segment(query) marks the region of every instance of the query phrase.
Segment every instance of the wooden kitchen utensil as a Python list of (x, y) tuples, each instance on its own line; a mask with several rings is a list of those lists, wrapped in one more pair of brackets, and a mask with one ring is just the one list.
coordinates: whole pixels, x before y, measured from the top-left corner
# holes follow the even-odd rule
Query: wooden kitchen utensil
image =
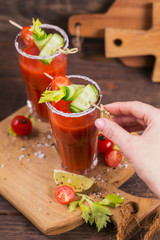
[(110, 28), (106, 28), (105, 33), (105, 51), (106, 57), (119, 57), (132, 56), (151, 55), (155, 57), (155, 63), (152, 76), (152, 81), (155, 82), (160, 82), (160, 14), (159, 16), (160, 10), (160, 2), (159, 4), (158, 2), (153, 4), (153, 19), (152, 28), (149, 30), (134, 30)]
[[(116, 0), (111, 6), (108, 11), (103, 14), (88, 14), (74, 15), (69, 18), (68, 25), (68, 29), (71, 35), (76, 35), (76, 25), (80, 23), (80, 36), (83, 37), (100, 38), (104, 38), (104, 32), (106, 27), (117, 28), (140, 29), (144, 30), (150, 28), (152, 24), (152, 3), (159, 1), (157, 0), (140, 0), (142, 1), (136, 0)], [(153, 59), (149, 57), (122, 57), (120, 58), (123, 63), (128, 66), (139, 67), (144, 67), (153, 65)]]
[[(8, 133), (8, 129), (13, 118), (17, 115), (26, 114), (28, 110), (26, 106), (25, 106), (4, 120), (0, 124), (0, 138), (1, 142), (0, 147), (0, 194), (5, 198), (38, 228), (43, 234), (50, 235), (59, 234), (70, 230), (82, 224), (83, 222), (81, 215), (80, 210), (70, 213), (65, 205), (62, 205), (55, 200), (54, 194), (57, 187), (52, 178), (52, 169), (61, 169), (60, 160), (55, 147), (54, 147), (52, 135), (49, 123), (40, 122), (36, 121), (30, 136), (26, 137), (14, 137)], [(103, 196), (109, 193), (117, 193), (126, 198), (122, 206), (124, 206), (128, 203), (133, 204), (137, 209), (132, 220), (127, 228), (125, 235), (125, 239), (129, 240), (131, 236), (135, 234), (139, 230), (146, 218), (153, 214), (156, 214), (157, 209), (160, 205), (160, 201), (155, 199), (146, 199), (133, 196), (119, 190), (118, 187), (131, 177), (134, 172), (133, 169), (126, 159), (124, 159), (121, 165), (115, 169), (107, 167), (103, 159), (99, 158), (99, 164), (89, 175), (89, 177), (94, 176), (97, 180), (97, 182), (89, 192), (92, 197), (92, 191), (96, 191), (101, 192)], [(111, 209), (113, 213), (113, 220), (117, 225), (119, 229), (123, 217), (121, 214), (121, 208)]]

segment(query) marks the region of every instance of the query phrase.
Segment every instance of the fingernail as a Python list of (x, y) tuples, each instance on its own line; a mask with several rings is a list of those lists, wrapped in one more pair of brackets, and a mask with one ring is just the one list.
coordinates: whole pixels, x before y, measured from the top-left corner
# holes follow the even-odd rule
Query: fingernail
[(97, 119), (95, 122), (96, 127), (101, 131), (102, 131), (105, 125), (105, 123), (104, 119)]

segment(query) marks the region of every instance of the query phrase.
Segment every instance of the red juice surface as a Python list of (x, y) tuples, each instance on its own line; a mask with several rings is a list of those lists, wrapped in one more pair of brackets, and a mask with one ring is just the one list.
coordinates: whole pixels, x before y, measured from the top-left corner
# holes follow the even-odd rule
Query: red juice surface
[[(54, 112), (53, 113), (49, 107), (48, 110), (49, 116), (54, 136), (56, 140), (57, 147), (61, 157), (62, 161), (62, 167), (71, 172), (80, 174), (84, 174), (88, 172), (97, 162), (97, 137), (98, 133), (94, 123), (97, 118), (100, 117), (100, 113), (97, 109), (85, 115), (78, 117), (66, 117), (58, 114)], [(59, 108), (55, 105), (54, 106), (55, 108)], [(66, 113), (67, 111), (67, 105), (66, 107)]]
[[(54, 58), (54, 60), (48, 65), (45, 64), (40, 61), (41, 60), (28, 58), (24, 56), (23, 56), (18, 53), (20, 67), (23, 79), (24, 79), (27, 95), (27, 99), (28, 99), (32, 102), (33, 108), (36, 113), (40, 119), (44, 120), (48, 118), (48, 115), (47, 108), (45, 103), (39, 104), (38, 102), (42, 94), (46, 89), (52, 80), (50, 79), (44, 75), (44, 71), (52, 76), (57, 75), (64, 75), (66, 74), (67, 62), (67, 56), (63, 54), (60, 54)], [(28, 47), (23, 50), (25, 53), (38, 56), (39, 52), (38, 48), (34, 45), (35, 46)]]

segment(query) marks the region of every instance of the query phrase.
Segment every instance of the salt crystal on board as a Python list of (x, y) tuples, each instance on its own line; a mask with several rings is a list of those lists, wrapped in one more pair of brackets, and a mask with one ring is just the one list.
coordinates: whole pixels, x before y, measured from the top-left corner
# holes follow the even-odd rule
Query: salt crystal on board
[(24, 158), (24, 154), (20, 156), (19, 157), (19, 161), (20, 161)]

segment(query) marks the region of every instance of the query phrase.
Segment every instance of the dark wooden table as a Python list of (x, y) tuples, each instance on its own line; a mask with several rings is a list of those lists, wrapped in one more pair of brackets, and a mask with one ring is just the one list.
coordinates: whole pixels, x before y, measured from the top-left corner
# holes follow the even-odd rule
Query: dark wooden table
[[(57, 24), (67, 30), (66, 22), (68, 17), (73, 13), (93, 12), (100, 11), (102, 2), (106, 8), (114, 1), (98, 1), (94, 0), (92, 7), (83, 0), (81, 3), (81, 8), (79, 8), (78, 1), (71, 1), (71, 6), (66, 1), (60, 1), (60, 6), (57, 1), (39, 1), (37, 8), (35, 6), (37, 1), (27, 1), (21, 2), (8, 0), (4, 1), (0, 0), (1, 12), (4, 12), (0, 16), (1, 21), (0, 26), (0, 55), (1, 59), (0, 70), (0, 87), (1, 91), (0, 98), (0, 120), (5, 118), (16, 110), (26, 104), (26, 100), (25, 91), (19, 68), (16, 51), (13, 43), (17, 30), (9, 25), (8, 18), (17, 19), (19, 23), (23, 22), (24, 25), (29, 24), (32, 16), (38, 17), (44, 21), (44, 13), (46, 16), (46, 7), (44, 11), (44, 4), (48, 4), (48, 7), (52, 7), (53, 14), (51, 16), (51, 9), (48, 13), (46, 22)], [(151, 78), (152, 67), (148, 69), (142, 68), (130, 68), (125, 66), (117, 59), (106, 59), (104, 55), (104, 44), (103, 40), (85, 39), (82, 48), (82, 52), (68, 57), (68, 74), (78, 74), (85, 75), (92, 78), (97, 81), (101, 88), (103, 95), (102, 104), (117, 101), (137, 100), (151, 104), (156, 107), (160, 108), (160, 83), (152, 83)], [(85, 224), (69, 232), (56, 236), (45, 236), (8, 202), (0, 195), (0, 240), (33, 240), (37, 239), (42, 240), (68, 239), (69, 240), (75, 239), (79, 240), (83, 239), (91, 240), (95, 239), (98, 240), (105, 239), (112, 240), (116, 239), (116, 230), (112, 224), (106, 229), (102, 230), (98, 233), (95, 227)], [(156, 197), (140, 179), (135, 173), (120, 189), (127, 192), (141, 197), (154, 198)], [(137, 240), (144, 233), (142, 232), (131, 239)], [(65, 12), (65, 7), (69, 6)], [(83, 9), (84, 4), (87, 7)]]

